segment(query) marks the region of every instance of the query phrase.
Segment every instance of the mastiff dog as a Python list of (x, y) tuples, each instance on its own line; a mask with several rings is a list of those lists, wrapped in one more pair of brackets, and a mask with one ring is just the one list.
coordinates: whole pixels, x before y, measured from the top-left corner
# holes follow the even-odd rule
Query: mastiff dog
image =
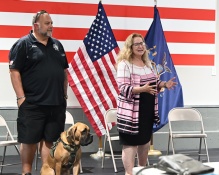
[(76, 123), (65, 131), (61, 133), (60, 138), (53, 145), (50, 150), (50, 154), (48, 155), (47, 160), (42, 166), (41, 171), (41, 175), (70, 175), (71, 170), (73, 169), (73, 173), (74, 175), (78, 175), (79, 173), (81, 156), (82, 154), (81, 150), (81, 146), (86, 146), (91, 143), (93, 142), (93, 137), (90, 133), (90, 129), (89, 128), (86, 124), (78, 122), (79, 123)]

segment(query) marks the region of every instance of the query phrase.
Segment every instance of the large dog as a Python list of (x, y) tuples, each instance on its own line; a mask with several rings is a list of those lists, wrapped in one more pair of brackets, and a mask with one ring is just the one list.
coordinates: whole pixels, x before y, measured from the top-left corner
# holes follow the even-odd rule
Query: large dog
[(70, 175), (70, 171), (71, 171), (73, 167), (73, 173), (74, 175), (78, 175), (79, 173), (80, 164), (81, 156), (81, 146), (85, 146), (93, 142), (93, 137), (90, 133), (90, 130), (88, 126), (83, 123), (78, 122), (67, 130), (61, 133), (60, 137), (50, 150), (50, 154), (48, 156), (47, 160), (42, 166), (41, 171), (41, 175)]

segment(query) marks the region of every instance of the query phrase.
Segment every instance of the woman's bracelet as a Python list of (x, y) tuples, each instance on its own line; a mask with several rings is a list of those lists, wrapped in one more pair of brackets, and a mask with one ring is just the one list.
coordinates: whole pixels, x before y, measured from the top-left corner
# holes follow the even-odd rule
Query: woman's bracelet
[(22, 97), (17, 97), (17, 101), (23, 98), (25, 98), (25, 96), (20, 96)]
[(164, 88), (167, 88), (166, 84), (166, 80), (164, 83)]

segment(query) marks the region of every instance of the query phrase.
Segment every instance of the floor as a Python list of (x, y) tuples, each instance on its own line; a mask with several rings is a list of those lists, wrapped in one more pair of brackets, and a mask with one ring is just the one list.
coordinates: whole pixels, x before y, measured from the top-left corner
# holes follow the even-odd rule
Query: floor
[[(102, 170), (101, 165), (101, 158), (98, 154), (94, 153), (83, 153), (82, 158), (83, 175), (92, 175), (90, 174), (99, 175), (124, 175), (124, 170), (121, 159), (117, 159), (116, 161), (118, 172), (116, 173), (114, 173), (113, 165), (112, 160), (111, 158), (106, 158), (105, 161), (105, 166)], [(19, 164), (20, 165), (8, 166), (3, 168), (3, 174), (1, 175), (22, 175), (20, 174), (21, 170), (21, 165)], [(209, 151), (210, 161), (213, 162), (219, 162), (219, 149), (210, 149)], [(7, 158), (7, 162), (9, 163), (13, 161), (14, 162), (19, 161), (19, 157), (17, 156), (8, 156)], [(152, 156), (150, 156), (149, 159), (150, 164), (152, 164), (158, 162), (158, 157)], [(39, 172), (41, 165), (39, 160), (38, 170), (36, 172), (34, 169), (34, 164), (33, 166), (33, 170), (32, 175), (38, 175), (40, 174), (40, 170)], [(165, 153), (162, 154), (165, 155)]]

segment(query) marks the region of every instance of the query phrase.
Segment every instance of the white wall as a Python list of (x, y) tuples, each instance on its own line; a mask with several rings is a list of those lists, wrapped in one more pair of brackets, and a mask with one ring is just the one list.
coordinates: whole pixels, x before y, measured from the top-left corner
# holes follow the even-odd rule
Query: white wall
[[(215, 47), (216, 52), (215, 57), (215, 65), (214, 67), (210, 66), (180, 66), (176, 66), (176, 69), (180, 80), (182, 85), (184, 97), (184, 103), (185, 105), (206, 106), (210, 105), (211, 106), (219, 106), (219, 2), (217, 1), (216, 0), (217, 5), (216, 16), (216, 37), (215, 35), (216, 43)], [(212, 71), (213, 71), (216, 70), (216, 76), (212, 75)]]

